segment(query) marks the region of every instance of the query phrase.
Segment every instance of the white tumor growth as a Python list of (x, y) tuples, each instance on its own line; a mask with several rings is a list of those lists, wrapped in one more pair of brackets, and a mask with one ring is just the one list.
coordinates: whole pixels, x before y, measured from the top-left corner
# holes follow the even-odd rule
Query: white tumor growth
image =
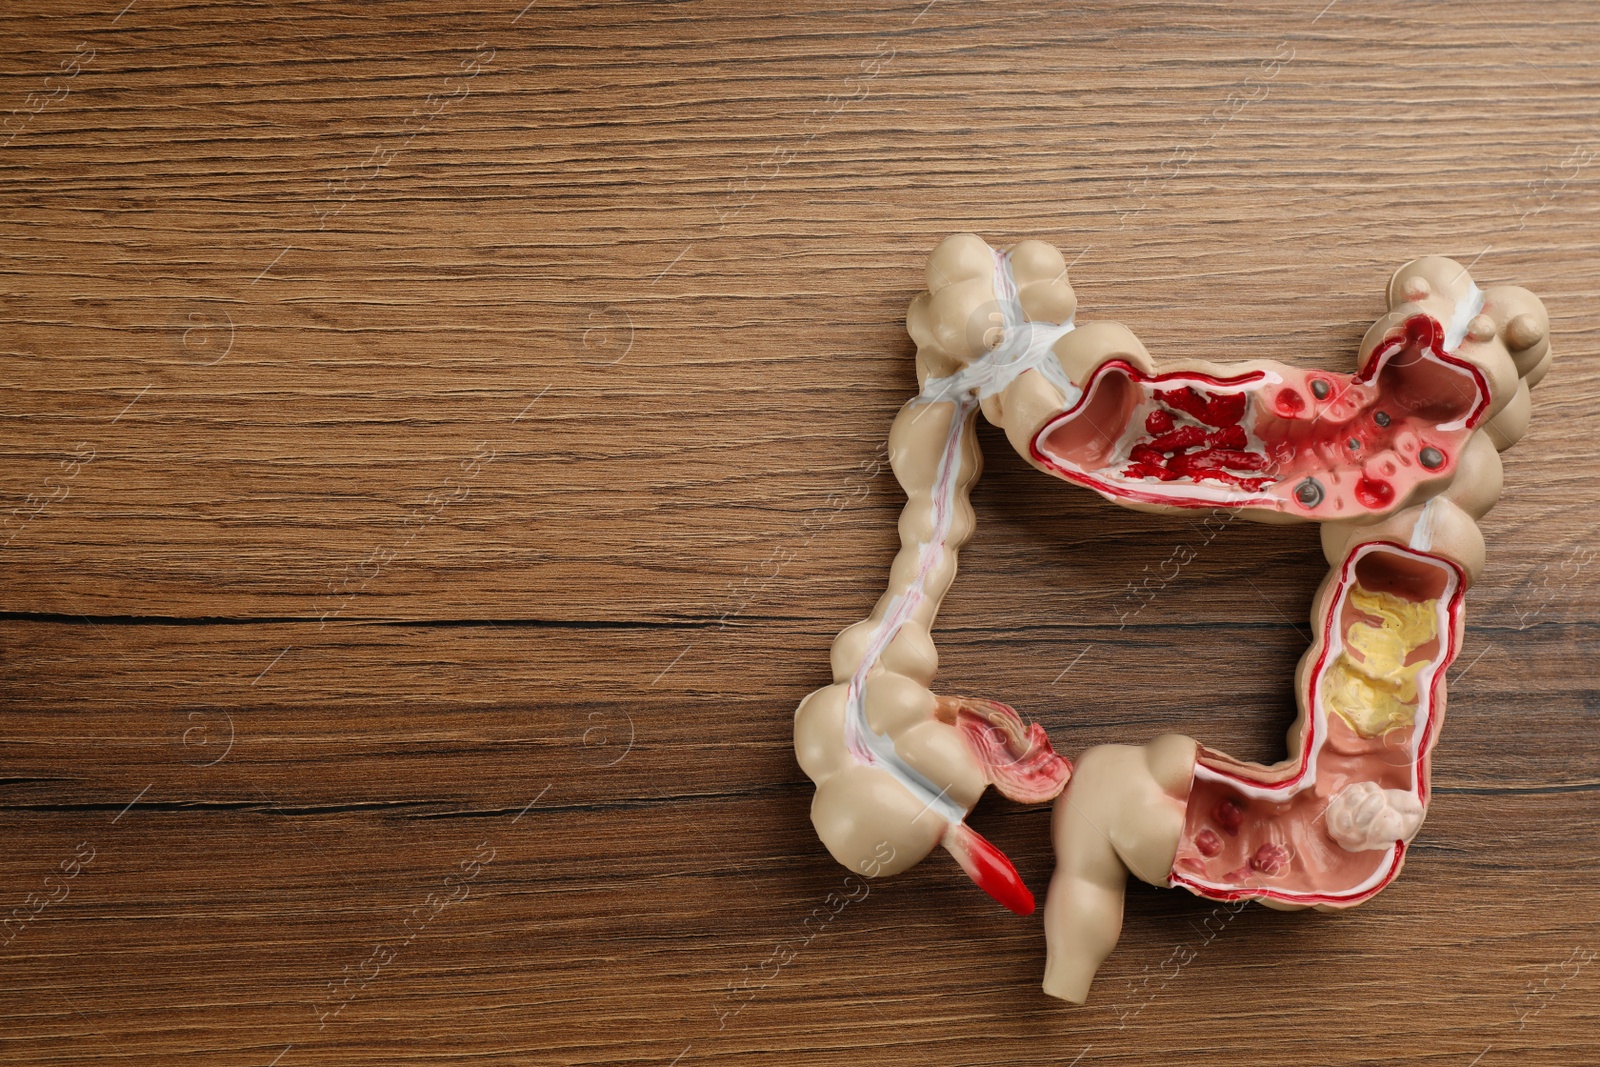
[(1332, 799), (1326, 811), (1326, 824), (1330, 835), (1344, 850), (1352, 852), (1388, 848), (1398, 841), (1409, 841), (1419, 829), (1423, 818), (1423, 807), (1414, 793), (1395, 789), (1384, 789), (1371, 780), (1350, 784)]

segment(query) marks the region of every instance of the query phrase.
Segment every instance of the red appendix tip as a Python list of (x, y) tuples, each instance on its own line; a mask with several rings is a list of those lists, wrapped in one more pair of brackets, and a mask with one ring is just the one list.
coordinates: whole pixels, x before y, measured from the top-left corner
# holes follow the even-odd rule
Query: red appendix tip
[(976, 885), (1009, 910), (1019, 915), (1031, 915), (1036, 907), (1034, 897), (1009, 859), (1001, 851), (964, 823), (951, 823), (940, 843), (954, 858)]

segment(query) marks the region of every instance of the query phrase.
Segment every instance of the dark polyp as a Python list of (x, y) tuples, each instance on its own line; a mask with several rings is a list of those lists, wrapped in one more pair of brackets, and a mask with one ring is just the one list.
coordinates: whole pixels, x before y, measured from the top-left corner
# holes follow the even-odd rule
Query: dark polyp
[(1379, 427), (1387, 428), (1390, 425), (1391, 419), (1387, 413), (1381, 411), (1374, 414), (1374, 420)]
[(1323, 500), (1323, 490), (1319, 482), (1314, 478), (1308, 477), (1299, 484), (1295, 491), (1295, 497), (1302, 505), (1308, 508), (1313, 508)]
[(1439, 468), (1444, 463), (1444, 455), (1437, 449), (1430, 446), (1422, 449), (1419, 455), (1419, 460), (1423, 466), (1431, 470)]
[(1310, 385), (1311, 392), (1319, 400), (1326, 399), (1329, 395), (1331, 391), (1331, 385), (1326, 379), (1316, 378), (1311, 380)]

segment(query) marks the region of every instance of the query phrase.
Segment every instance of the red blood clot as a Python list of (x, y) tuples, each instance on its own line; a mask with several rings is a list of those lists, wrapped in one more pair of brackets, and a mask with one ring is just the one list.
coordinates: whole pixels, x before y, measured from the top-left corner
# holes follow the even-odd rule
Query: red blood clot
[(1246, 450), (1248, 443), (1248, 439), (1246, 433), (1240, 425), (1232, 425), (1215, 431), (1207, 436), (1207, 443), (1213, 447), (1221, 449)]
[(1237, 424), (1243, 416), (1248, 400), (1244, 393), (1221, 393), (1204, 396), (1194, 388), (1187, 387), (1157, 392), (1158, 399), (1170, 407), (1187, 414), (1201, 422), (1217, 427)]
[(1151, 447), (1162, 453), (1176, 453), (1206, 443), (1209, 433), (1201, 426), (1187, 426), (1155, 437), (1150, 442)]
[[(1187, 386), (1155, 392), (1156, 399), (1168, 407), (1155, 409), (1145, 417), (1144, 427), (1150, 438), (1131, 447), (1128, 466), (1121, 472), (1125, 477), (1140, 478), (1210, 480), (1255, 492), (1271, 483), (1272, 479), (1244, 477), (1240, 472), (1265, 470), (1270, 462), (1264, 454), (1251, 451), (1249, 437), (1241, 424), (1249, 399), (1244, 393), (1210, 394)], [(1203, 425), (1179, 425), (1175, 413), (1184, 413)]]

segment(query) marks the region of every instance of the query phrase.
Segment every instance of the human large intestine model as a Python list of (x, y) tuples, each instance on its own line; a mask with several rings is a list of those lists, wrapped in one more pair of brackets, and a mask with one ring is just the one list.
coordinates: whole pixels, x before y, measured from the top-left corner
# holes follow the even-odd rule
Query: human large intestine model
[[(1430, 754), (1445, 715), (1445, 673), (1462, 644), (1464, 594), (1485, 563), (1478, 523), (1501, 493), (1501, 453), (1526, 432), (1531, 391), (1551, 365), (1547, 315), (1539, 299), (1520, 287), (1477, 288), (1464, 266), (1439, 256), (1405, 264), (1388, 283), (1388, 311), (1364, 336), (1352, 374), (1254, 360), (1223, 366), (1194, 361), (1157, 368), (1134, 334), (1118, 323), (1075, 323), (1076, 300), (1058, 250), (1033, 240), (1001, 253), (970, 233), (947, 238), (929, 258), (927, 285), (907, 313), (921, 391), (899, 412), (890, 432), (890, 463), (907, 496), (887, 589), (868, 618), (842, 631), (832, 645), (832, 684), (807, 696), (794, 716), (797, 761), (817, 785), (811, 816), (820, 838), (839, 862), (872, 878), (902, 872), (942, 846), (978, 885), (1016, 913), (1032, 913), (1035, 901), (1007, 858), (964, 822), (989, 784), (1021, 803), (1054, 801), (1052, 833), (1057, 863), (1045, 903), (1045, 993), (1080, 1004), (1120, 933), (1126, 875), (1219, 901), (1255, 900), (1278, 909), (1341, 909), (1369, 900), (1395, 878), (1429, 803)], [(1298, 715), (1288, 734), (1288, 758), (1271, 765), (1241, 761), (1180, 734), (1163, 735), (1142, 746), (1104, 745), (1085, 750), (1073, 765), (1054, 752), (1042, 728), (995, 701), (935, 694), (932, 624), (975, 524), (968, 494), (982, 467), (974, 427), (979, 410), (1032, 466), (1132, 509), (1159, 512), (1222, 508), (1262, 523), (1317, 522), (1330, 569), (1313, 602), (1314, 639), (1294, 675)]]

